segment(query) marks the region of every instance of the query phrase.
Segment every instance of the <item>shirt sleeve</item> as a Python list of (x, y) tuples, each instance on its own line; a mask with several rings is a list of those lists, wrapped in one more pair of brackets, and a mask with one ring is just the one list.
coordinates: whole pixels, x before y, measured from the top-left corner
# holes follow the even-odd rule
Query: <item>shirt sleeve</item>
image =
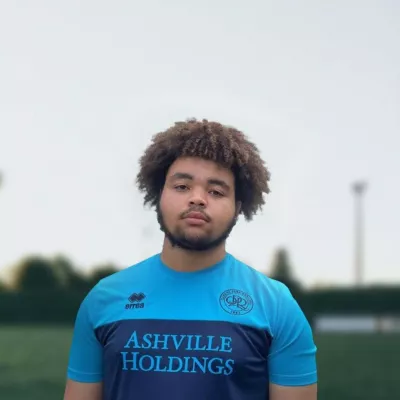
[(314, 342), (311, 327), (300, 307), (286, 286), (282, 284), (278, 301), (278, 307), (276, 316), (272, 330), (272, 339), (271, 348), (269, 356), (269, 366), (270, 382), (282, 386), (301, 386), (313, 384), (317, 382), (316, 349)]
[(71, 346), (70, 351), (69, 362), (67, 372), (67, 377), (72, 380), (80, 382), (89, 383), (101, 382), (103, 377), (103, 349), (101, 344), (96, 337), (94, 327), (90, 317), (90, 308), (92, 291), (91, 291), (81, 304), (76, 317)]

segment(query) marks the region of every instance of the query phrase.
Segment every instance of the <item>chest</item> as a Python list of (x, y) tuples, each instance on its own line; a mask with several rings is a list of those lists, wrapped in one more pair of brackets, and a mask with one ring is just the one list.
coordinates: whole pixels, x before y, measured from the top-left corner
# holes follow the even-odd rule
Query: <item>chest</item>
[(247, 374), (258, 372), (262, 375), (267, 376), (267, 359), (269, 347), (269, 339), (267, 334), (261, 330), (224, 321), (174, 320), (169, 320), (161, 319), (137, 319), (123, 320), (109, 324), (98, 329), (96, 334), (104, 349), (104, 364), (129, 374), (141, 373), (170, 373), (179, 374), (218, 375), (227, 377), (233, 375), (243, 376)]

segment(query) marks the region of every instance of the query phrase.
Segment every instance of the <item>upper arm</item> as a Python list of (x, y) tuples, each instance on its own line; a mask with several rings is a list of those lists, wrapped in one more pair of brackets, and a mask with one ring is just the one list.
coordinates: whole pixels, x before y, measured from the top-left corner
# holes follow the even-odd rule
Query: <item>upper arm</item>
[(64, 400), (102, 400), (102, 383), (85, 383), (74, 381), (68, 378), (66, 385), (64, 396)]
[[(275, 400), (286, 400), (299, 399), (312, 400), (316, 399), (314, 393), (317, 381), (316, 348), (313, 338), (311, 327), (301, 309), (287, 287), (282, 285), (282, 291), (280, 295), (279, 304), (276, 317), (272, 328), (272, 341), (270, 351), (268, 358), (269, 374), (269, 380), (272, 385), (273, 391), (280, 395)], [(306, 393), (301, 397), (295, 397), (301, 395), (296, 393)], [(291, 398), (291, 393), (295, 393)]]
[[(73, 390), (96, 390), (91, 388), (97, 385), (80, 385), (83, 384), (100, 384), (103, 379), (103, 346), (96, 337), (95, 326), (92, 316), (93, 309), (91, 292), (82, 302), (78, 311), (75, 323), (69, 357), (69, 361), (67, 371), (68, 384), (74, 388)], [(71, 400), (75, 400), (75, 397), (71, 397)], [(72, 384), (70, 381), (77, 382)]]
[(269, 389), (270, 393), (270, 400), (317, 400), (317, 384), (302, 386), (292, 387), (276, 385), (277, 384), (271, 384)]

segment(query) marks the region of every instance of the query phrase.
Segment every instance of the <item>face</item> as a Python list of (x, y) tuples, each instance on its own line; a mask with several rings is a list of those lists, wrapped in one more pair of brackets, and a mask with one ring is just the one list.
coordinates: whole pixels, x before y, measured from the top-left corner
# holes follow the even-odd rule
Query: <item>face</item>
[(177, 246), (186, 250), (197, 251), (209, 250), (223, 244), (235, 224), (238, 209), (235, 203), (235, 197), (234, 176), (230, 170), (222, 167), (215, 163), (204, 159), (188, 157), (177, 159), (171, 166), (167, 174), (157, 213), (160, 227), (173, 246)]

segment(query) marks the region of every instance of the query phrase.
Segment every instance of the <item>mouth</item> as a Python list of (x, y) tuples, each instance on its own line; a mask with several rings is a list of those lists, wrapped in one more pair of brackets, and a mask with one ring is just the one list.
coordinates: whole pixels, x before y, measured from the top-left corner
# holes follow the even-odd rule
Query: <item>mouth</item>
[(208, 222), (208, 218), (202, 213), (200, 212), (191, 212), (186, 215), (185, 215), (184, 219), (188, 224), (193, 225), (202, 225)]
[(201, 220), (203, 221), (208, 222), (208, 220), (205, 215), (200, 212), (189, 212), (185, 217), (185, 219), (194, 219)]

